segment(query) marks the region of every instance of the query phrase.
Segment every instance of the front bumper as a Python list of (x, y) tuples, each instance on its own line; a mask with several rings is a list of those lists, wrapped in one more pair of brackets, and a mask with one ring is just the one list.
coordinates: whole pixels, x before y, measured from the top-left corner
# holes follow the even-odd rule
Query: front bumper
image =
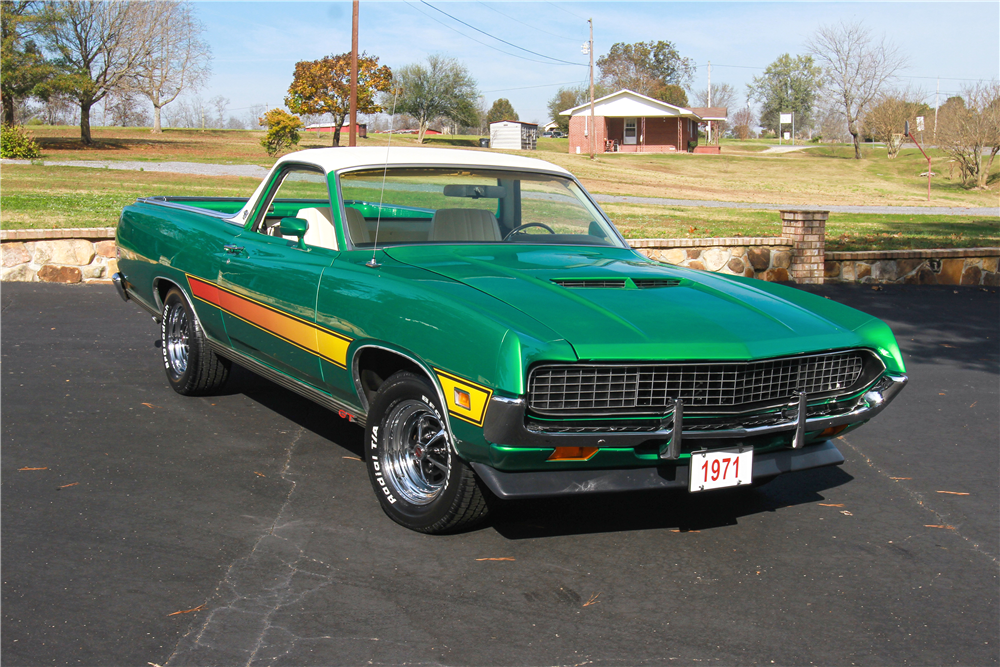
[[(652, 467), (608, 470), (569, 470), (530, 472), (504, 472), (483, 464), (472, 462), (472, 467), (491, 492), (503, 499), (521, 499), (574, 494), (688, 488), (689, 467), (686, 463), (663, 465)], [(840, 464), (844, 463), (844, 457), (829, 440), (799, 449), (787, 449), (754, 455), (753, 480), (765, 479), (784, 473)]]
[(605, 431), (567, 432), (529, 427), (526, 417), (526, 402), (522, 399), (513, 399), (495, 396), (491, 399), (482, 429), (486, 440), (501, 445), (536, 448), (555, 447), (634, 447), (651, 442), (661, 443), (660, 455), (662, 459), (676, 461), (681, 457), (681, 442), (689, 440), (739, 440), (791, 431), (792, 449), (801, 449), (805, 444), (807, 433), (818, 434), (827, 429), (865, 422), (877, 415), (895, 398), (908, 381), (907, 376), (885, 374), (850, 404), (832, 404), (841, 409), (835, 414), (821, 414), (831, 404), (808, 406), (808, 396), (800, 394), (788, 409), (771, 415), (770, 423), (758, 426), (741, 425), (740, 420), (749, 421), (758, 416), (734, 417), (731, 422), (706, 429), (684, 419), (682, 404), (662, 416), (655, 430), (630, 431), (609, 429)]

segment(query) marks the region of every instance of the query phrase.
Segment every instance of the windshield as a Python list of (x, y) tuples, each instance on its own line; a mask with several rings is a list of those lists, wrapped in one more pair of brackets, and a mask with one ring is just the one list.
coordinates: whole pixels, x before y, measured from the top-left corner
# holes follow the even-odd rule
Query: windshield
[(543, 173), (461, 168), (413, 167), (356, 171), (339, 174), (339, 184), (351, 239), (356, 246), (370, 247), (377, 241), (379, 247), (404, 244), (511, 243), (625, 246), (611, 224), (575, 181), (568, 178)]

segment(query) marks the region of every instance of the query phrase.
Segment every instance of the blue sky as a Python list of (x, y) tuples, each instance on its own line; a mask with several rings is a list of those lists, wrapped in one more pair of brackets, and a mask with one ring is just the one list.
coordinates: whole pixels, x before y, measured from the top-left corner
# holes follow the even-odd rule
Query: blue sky
[[(820, 25), (846, 20), (860, 20), (877, 35), (886, 34), (911, 60), (900, 82), (927, 93), (926, 101), (932, 105), (939, 76), (942, 101), (976, 79), (1000, 78), (1000, 2), (898, 2), (876, 3), (832, 2), (479, 2), (381, 2), (362, 0), (360, 10), (360, 46), (392, 69), (423, 60), (432, 53), (459, 59), (474, 77), (488, 105), (501, 96), (509, 99), (522, 120), (546, 122), (546, 103), (561, 86), (583, 84), (588, 78), (587, 58), (579, 48), (588, 38), (587, 18), (594, 18), (595, 56), (603, 55), (613, 43), (667, 39), (698, 65), (695, 88), (705, 88), (708, 61), (712, 62), (712, 83), (726, 82), (736, 88), (743, 102), (747, 83), (780, 55), (805, 53), (809, 37)], [(229, 113), (239, 116), (253, 104), (282, 105), (296, 62), (351, 50), (351, 2), (196, 2), (197, 12), (214, 55), (212, 76), (198, 93), (206, 99), (220, 94), (230, 100)], [(563, 64), (519, 50), (514, 45), (552, 58), (578, 64)], [(459, 23), (433, 8), (438, 8), (482, 32)], [(483, 32), (509, 42), (504, 45)]]

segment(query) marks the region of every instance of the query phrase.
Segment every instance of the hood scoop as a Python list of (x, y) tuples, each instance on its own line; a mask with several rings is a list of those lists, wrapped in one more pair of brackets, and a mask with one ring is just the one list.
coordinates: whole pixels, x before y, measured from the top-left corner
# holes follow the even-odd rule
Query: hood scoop
[(584, 278), (580, 279), (552, 279), (552, 282), (565, 288), (572, 289), (646, 289), (678, 286), (681, 281), (677, 279), (643, 278), (613, 278), (591, 279)]
[(677, 279), (642, 278), (632, 279), (632, 281), (638, 289), (648, 289), (666, 287), (673, 287), (681, 284), (681, 280)]

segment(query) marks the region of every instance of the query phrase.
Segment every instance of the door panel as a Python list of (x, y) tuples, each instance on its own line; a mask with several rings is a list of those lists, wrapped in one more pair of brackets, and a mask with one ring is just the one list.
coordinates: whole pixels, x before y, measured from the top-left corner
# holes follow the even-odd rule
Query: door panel
[(242, 250), (232, 255), (222, 267), (219, 298), (227, 334), (234, 349), (247, 354), (279, 370), (316, 386), (323, 386), (319, 355), (332, 353), (336, 346), (331, 335), (319, 331), (315, 325), (316, 294), (323, 272), (333, 261), (337, 251), (320, 248), (299, 248), (297, 242), (248, 231), (240, 237), (238, 245)]

